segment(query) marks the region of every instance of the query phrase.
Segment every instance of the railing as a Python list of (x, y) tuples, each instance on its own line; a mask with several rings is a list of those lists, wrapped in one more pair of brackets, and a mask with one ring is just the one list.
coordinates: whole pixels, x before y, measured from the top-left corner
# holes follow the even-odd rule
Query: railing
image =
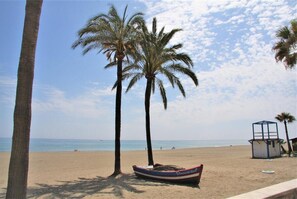
[(278, 138), (278, 133), (276, 132), (268, 132), (270, 133), (266, 132), (262, 133), (263, 132), (254, 132), (254, 139), (278, 139), (279, 137)]

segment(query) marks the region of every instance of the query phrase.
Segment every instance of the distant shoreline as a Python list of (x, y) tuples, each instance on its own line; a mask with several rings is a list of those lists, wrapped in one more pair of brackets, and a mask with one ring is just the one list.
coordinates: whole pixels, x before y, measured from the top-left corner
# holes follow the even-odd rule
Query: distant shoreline
[[(30, 140), (30, 152), (56, 152), (79, 151), (114, 151), (114, 140), (95, 140), (63, 139), (40, 139), (34, 138)], [(249, 144), (247, 140), (153, 140), (152, 142), (153, 150), (170, 150), (179, 149), (194, 148), (215, 147), (230, 146), (247, 145)], [(146, 148), (146, 140), (121, 140), (121, 151), (144, 151)], [(8, 138), (0, 138), (0, 152), (10, 152), (12, 139)]]
[[(233, 147), (249, 147), (250, 145), (246, 144), (248, 145), (241, 145), (223, 146), (214, 146), (196, 147), (187, 148), (169, 149), (161, 149), (163, 150), (157, 149), (153, 149), (153, 153), (155, 151), (175, 151), (173, 150), (182, 151), (189, 150), (206, 149), (224, 148)], [(28, 152), (31, 154), (36, 153), (71, 153), (75, 152), (86, 153), (112, 153), (113, 155), (114, 151), (112, 150), (78, 150), (74, 150), (72, 151), (32, 151)], [(145, 151), (145, 149), (141, 150), (122, 150), (122, 152), (138, 152)], [(12, 151), (0, 151), (0, 153), (9, 153)]]

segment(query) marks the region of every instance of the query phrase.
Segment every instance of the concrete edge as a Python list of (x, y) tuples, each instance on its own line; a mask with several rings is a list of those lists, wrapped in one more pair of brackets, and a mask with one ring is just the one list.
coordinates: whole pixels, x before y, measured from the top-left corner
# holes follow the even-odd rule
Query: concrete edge
[[(271, 199), (276, 198), (285, 198), (287, 197), (285, 196), (289, 195), (297, 197), (296, 195), (297, 193), (297, 179), (294, 179), (292, 180), (277, 184), (267, 187), (256, 190), (242, 194), (235, 196), (227, 198), (230, 199), (248, 199), (252, 198), (254, 199), (267, 198)], [(294, 198), (295, 197), (290, 197), (290, 196), (286, 198)]]

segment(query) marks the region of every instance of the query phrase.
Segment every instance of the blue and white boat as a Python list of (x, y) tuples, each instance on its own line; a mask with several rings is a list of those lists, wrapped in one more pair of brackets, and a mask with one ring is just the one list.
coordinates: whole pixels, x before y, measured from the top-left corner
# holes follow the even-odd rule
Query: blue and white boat
[[(202, 173), (203, 168), (203, 164), (200, 165), (189, 169), (170, 170), (166, 170), (160, 171), (153, 168), (156, 167), (156, 165), (154, 166), (143, 167), (134, 165), (133, 167), (134, 173), (135, 171), (136, 176), (144, 178), (154, 179), (155, 180), (166, 181), (176, 183), (184, 183), (199, 184)], [(157, 164), (157, 167), (163, 165)]]

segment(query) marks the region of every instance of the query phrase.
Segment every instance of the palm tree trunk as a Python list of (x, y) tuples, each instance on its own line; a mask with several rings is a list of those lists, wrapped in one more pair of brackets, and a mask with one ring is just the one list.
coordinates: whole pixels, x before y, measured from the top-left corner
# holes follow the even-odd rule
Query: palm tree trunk
[(21, 52), (18, 70), (18, 76), (15, 107), (14, 112), (14, 121), (13, 138), (11, 154), (9, 168), (6, 198), (9, 199), (16, 199), (14, 198), (22, 199), (26, 198), (27, 184), (29, 160), (29, 146), (30, 136), (31, 114), (32, 89), (34, 76), (35, 54), (38, 34), (40, 17), (43, 0), (27, 0), (26, 5), (26, 9), (22, 42)]
[(154, 165), (152, 149), (151, 139), (150, 124), (150, 102), (151, 92), (152, 80), (148, 78), (147, 81), (145, 95), (145, 105), (146, 123), (146, 137), (147, 143), (148, 161), (148, 165)]
[(116, 97), (115, 124), (115, 159), (114, 172), (111, 176), (115, 176), (121, 173), (121, 159), (120, 148), (121, 142), (120, 144), (121, 130), (121, 105), (122, 85), (122, 59), (118, 59), (117, 68), (117, 82)]
[(292, 150), (289, 138), (287, 127), (287, 121), (286, 120), (284, 121), (286, 136), (288, 148), (288, 151), (289, 157), (290, 155), (292, 151)]

